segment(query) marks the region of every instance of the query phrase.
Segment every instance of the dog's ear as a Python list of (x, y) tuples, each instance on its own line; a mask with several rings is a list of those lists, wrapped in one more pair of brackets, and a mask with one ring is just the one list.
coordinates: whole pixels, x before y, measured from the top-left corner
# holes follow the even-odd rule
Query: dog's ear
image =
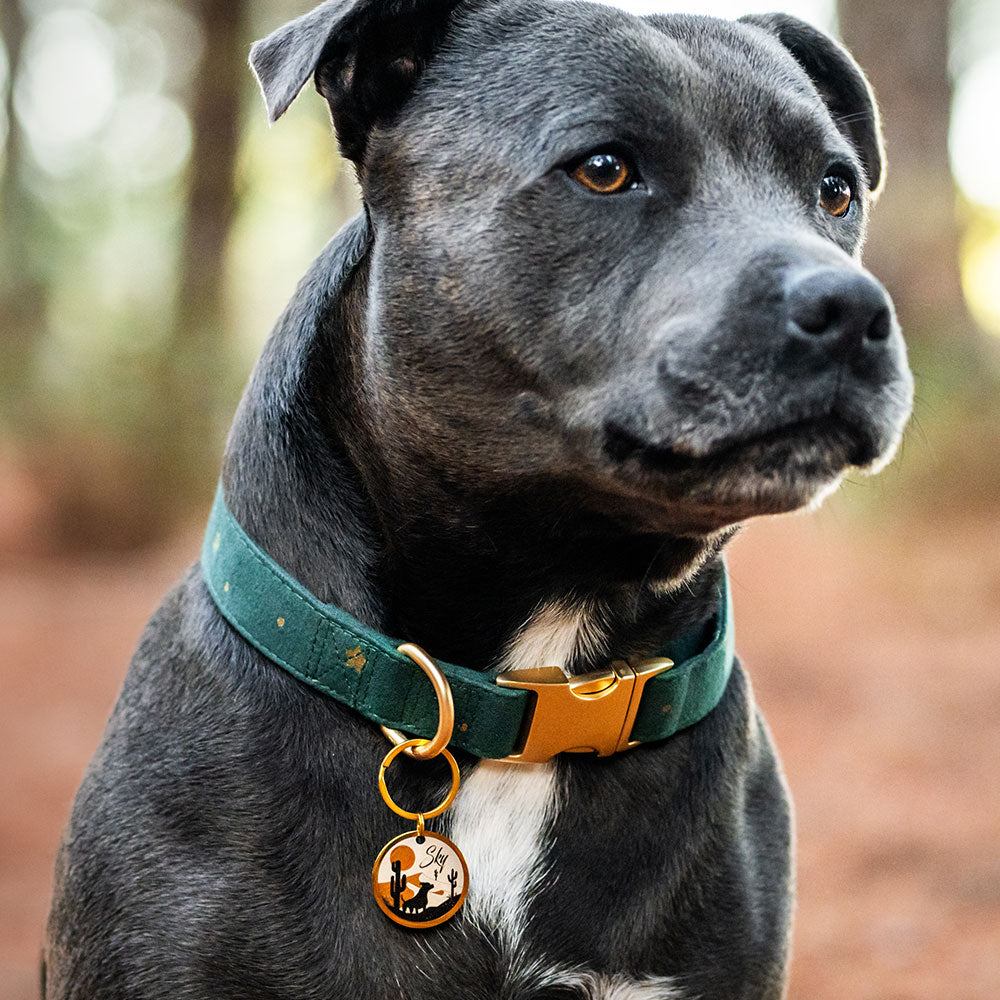
[(869, 188), (875, 194), (882, 183), (884, 172), (884, 151), (879, 113), (872, 90), (862, 70), (846, 49), (828, 35), (799, 19), (783, 14), (749, 14), (739, 20), (757, 26), (776, 36), (811, 78), (828, 107), (837, 127), (851, 142), (861, 159), (866, 171)]
[(312, 11), (287, 24), (252, 46), (249, 61), (260, 85), (272, 123), (284, 113), (311, 76), (329, 105), (344, 156), (361, 163), (369, 131), (377, 122), (391, 116), (398, 109), (442, 37), (451, 12), (462, 0), (327, 0)]

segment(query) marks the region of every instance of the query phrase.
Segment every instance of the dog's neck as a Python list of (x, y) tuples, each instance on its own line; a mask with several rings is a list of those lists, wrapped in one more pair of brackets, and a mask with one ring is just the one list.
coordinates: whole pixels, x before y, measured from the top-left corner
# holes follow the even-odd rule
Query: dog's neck
[[(419, 468), (394, 469), (386, 461), (372, 415), (365, 410), (359, 362), (370, 233), (362, 215), (331, 242), (306, 276), (271, 336), (239, 409), (229, 440), (223, 475), (228, 503), (239, 521), (268, 553), (321, 599), (340, 606), (371, 627), (418, 644), (442, 659), (480, 669), (558, 664), (577, 672), (606, 665), (609, 658), (653, 653), (668, 640), (712, 619), (723, 539), (625, 537), (566, 519), (565, 510), (575, 508), (571, 491), (560, 503), (554, 486), (545, 495), (478, 502)], [(534, 511), (526, 525), (524, 509)]]

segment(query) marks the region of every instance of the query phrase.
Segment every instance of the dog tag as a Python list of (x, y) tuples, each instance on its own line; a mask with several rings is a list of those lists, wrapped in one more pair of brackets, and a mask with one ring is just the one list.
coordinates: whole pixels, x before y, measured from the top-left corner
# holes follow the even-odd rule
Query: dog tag
[(468, 887), (468, 872), (465, 860), (457, 846), (448, 837), (425, 830), (422, 834), (418, 831), (407, 832), (390, 840), (380, 852), (373, 867), (372, 886), (377, 904), (390, 919), (403, 926), (418, 929), (436, 926), (450, 919), (462, 907)]
[(467, 893), (468, 871), (464, 857), (456, 845), (445, 836), (425, 830), (425, 820), (442, 814), (454, 801), (460, 778), (458, 766), (452, 754), (445, 748), (439, 751), (450, 767), (452, 778), (451, 787), (445, 799), (435, 808), (425, 813), (414, 813), (403, 809), (392, 799), (385, 782), (385, 772), (397, 755), (409, 748), (426, 744), (427, 740), (411, 739), (394, 746), (385, 757), (380, 768), (378, 782), (384, 801), (396, 814), (417, 821), (416, 830), (392, 838), (379, 853), (372, 868), (372, 888), (378, 906), (392, 920), (402, 926), (419, 929), (433, 927), (448, 920), (460, 909)]

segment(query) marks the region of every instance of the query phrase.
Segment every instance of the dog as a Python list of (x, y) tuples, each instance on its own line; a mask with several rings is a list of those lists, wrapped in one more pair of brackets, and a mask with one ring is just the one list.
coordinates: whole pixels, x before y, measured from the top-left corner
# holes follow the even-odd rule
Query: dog
[[(817, 505), (850, 470), (876, 471), (894, 454), (911, 406), (912, 382), (891, 300), (859, 261), (867, 219), (884, 171), (879, 119), (869, 84), (844, 48), (791, 16), (641, 16), (575, 0), (330, 0), (256, 44), (250, 58), (274, 122), (311, 78), (329, 105), (342, 154), (356, 166), (365, 207), (324, 249), (276, 325), (237, 411), (222, 468), (222, 496), (235, 524), (295, 585), (379, 635), (408, 640), (496, 688), (495, 676), (555, 666), (566, 680), (669, 650), (682, 635), (700, 649), (723, 628), (724, 545), (748, 519)], [(604, 755), (561, 752), (549, 760), (513, 764), (462, 750), (458, 713), (453, 733), (462, 782), (455, 804), (436, 821), (468, 859), (469, 893), (458, 914), (433, 929), (407, 930), (378, 912), (367, 881), (373, 856), (406, 825), (380, 801), (374, 774), (391, 745), (370, 719), (284, 670), (222, 614), (229, 588), (195, 565), (146, 628), (101, 745), (83, 780), (60, 851), (43, 962), (46, 998), (249, 998), (713, 1000), (780, 998), (785, 989), (793, 878), (791, 808), (779, 763), (742, 666), (729, 660), (715, 707), (669, 737)], [(441, 760), (393, 763), (392, 795), (406, 806), (435, 802), (450, 787)], [(334, 651), (338, 674), (364, 684), (376, 655), (360, 641)], [(568, 720), (559, 750), (579, 749)]]
[(427, 908), (429, 891), (434, 888), (434, 882), (421, 882), (419, 884), (419, 890), (411, 897), (402, 903), (402, 908), (404, 912), (411, 911), (415, 913), (421, 912)]

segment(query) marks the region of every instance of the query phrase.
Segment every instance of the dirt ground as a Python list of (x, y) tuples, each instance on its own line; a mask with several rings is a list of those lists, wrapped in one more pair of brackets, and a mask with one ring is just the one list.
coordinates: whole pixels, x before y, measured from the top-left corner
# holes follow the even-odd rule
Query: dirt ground
[[(852, 517), (836, 510), (754, 524), (734, 545), (730, 558), (737, 615), (737, 643), (780, 747), (797, 807), (799, 894), (790, 998), (799, 1000), (996, 1000), (1000, 995), (1000, 532), (990, 521), (964, 523), (944, 536), (914, 527), (859, 528)], [(196, 531), (162, 549), (114, 559), (56, 560), (5, 565), (0, 572), (0, 998), (35, 999), (37, 959), (57, 841), (83, 769), (96, 744), (138, 634), (160, 597), (198, 550)]]

